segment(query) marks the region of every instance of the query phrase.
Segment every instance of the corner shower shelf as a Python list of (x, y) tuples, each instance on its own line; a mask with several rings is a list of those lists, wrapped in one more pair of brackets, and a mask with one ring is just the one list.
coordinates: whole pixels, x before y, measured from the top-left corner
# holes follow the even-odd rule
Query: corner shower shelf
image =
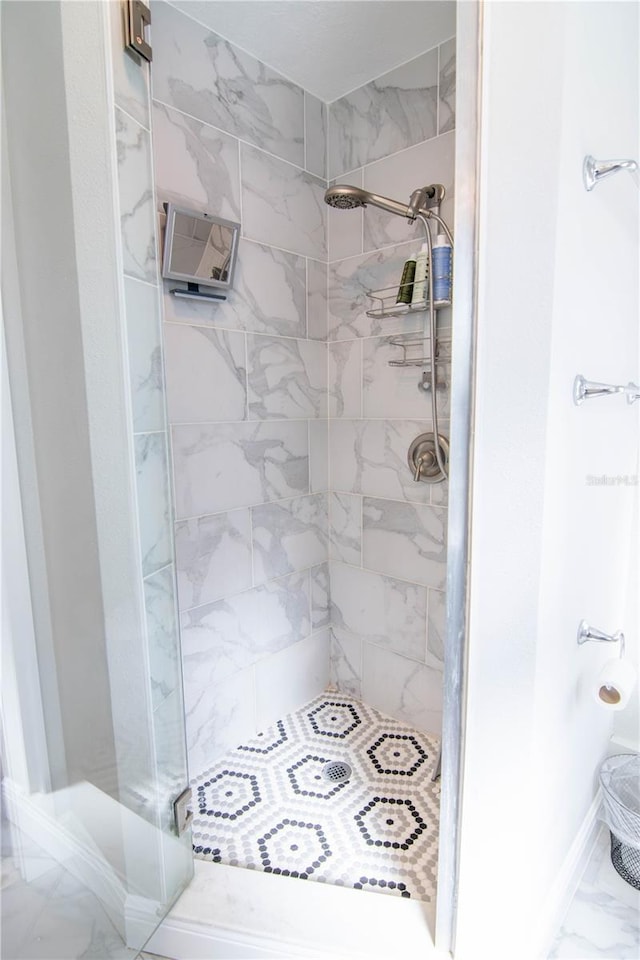
[[(380, 319), (405, 316), (414, 313), (426, 312), (430, 306), (428, 300), (422, 300), (415, 303), (407, 304), (397, 303), (398, 285), (374, 291), (367, 291), (367, 295), (372, 302), (372, 307), (365, 312), (367, 316), (374, 319)], [(437, 310), (451, 305), (451, 299), (434, 301), (434, 307)]]

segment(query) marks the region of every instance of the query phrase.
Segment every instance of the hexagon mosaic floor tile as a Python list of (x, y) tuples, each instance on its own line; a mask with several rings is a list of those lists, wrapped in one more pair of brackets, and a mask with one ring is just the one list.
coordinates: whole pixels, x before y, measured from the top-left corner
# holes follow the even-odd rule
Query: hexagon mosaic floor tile
[[(431, 779), (438, 755), (439, 741), (407, 726), (350, 697), (327, 692), (225, 756), (193, 782), (193, 844), (196, 858), (313, 881), (329, 883), (428, 901), (435, 895), (438, 850), (439, 782)], [(326, 772), (327, 764), (338, 764)]]

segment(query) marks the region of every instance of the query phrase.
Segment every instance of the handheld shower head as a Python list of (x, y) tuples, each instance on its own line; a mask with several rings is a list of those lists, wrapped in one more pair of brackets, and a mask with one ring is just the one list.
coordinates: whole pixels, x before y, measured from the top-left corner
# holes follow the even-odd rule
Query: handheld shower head
[(324, 196), (325, 202), (330, 206), (342, 209), (352, 209), (370, 204), (391, 213), (412, 219), (416, 218), (410, 207), (391, 199), (379, 196), (352, 185), (341, 184), (328, 188)]
[(352, 209), (367, 205), (369, 194), (357, 187), (349, 185), (337, 185), (326, 190), (324, 197), (325, 203), (335, 208), (344, 209)]

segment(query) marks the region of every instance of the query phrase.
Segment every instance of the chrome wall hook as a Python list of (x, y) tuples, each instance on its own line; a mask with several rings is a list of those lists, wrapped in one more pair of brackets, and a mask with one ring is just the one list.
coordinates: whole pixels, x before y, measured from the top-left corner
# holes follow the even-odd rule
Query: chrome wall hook
[(587, 399), (622, 393), (628, 390), (624, 386), (600, 383), (586, 380), (583, 375), (577, 375), (574, 380), (573, 389), (573, 400), (575, 405), (581, 405)]
[(640, 386), (630, 381), (626, 386), (625, 391), (628, 404), (633, 404), (636, 400), (640, 400)]
[(613, 160), (599, 161), (592, 156), (588, 155), (584, 157), (583, 166), (583, 180), (586, 191), (591, 191), (602, 180), (623, 170), (633, 172), (638, 170), (638, 163), (634, 160), (630, 159), (624, 160), (617, 159)]
[(610, 635), (596, 628), (590, 626), (586, 620), (582, 620), (578, 626), (577, 637), (577, 644), (581, 645), (589, 641), (602, 642), (620, 642), (620, 657), (624, 657), (625, 647), (625, 638), (622, 631), (618, 631)]

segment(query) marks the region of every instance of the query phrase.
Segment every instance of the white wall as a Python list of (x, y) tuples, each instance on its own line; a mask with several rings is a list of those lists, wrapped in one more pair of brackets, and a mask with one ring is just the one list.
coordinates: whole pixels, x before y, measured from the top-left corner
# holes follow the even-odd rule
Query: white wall
[[(552, 883), (594, 795), (599, 765), (606, 753), (616, 713), (608, 713), (593, 700), (594, 679), (603, 663), (619, 652), (594, 643), (580, 649), (575, 642), (575, 628), (581, 617), (609, 632), (623, 627), (629, 639), (628, 655), (637, 657), (638, 626), (627, 606), (634, 512), (639, 489), (630, 482), (637, 475), (638, 415), (621, 396), (574, 407), (569, 386), (577, 372), (597, 380), (620, 383), (638, 379), (639, 181), (622, 174), (587, 194), (579, 177), (583, 155), (638, 157), (638, 5), (586, 3), (567, 7), (559, 173), (560, 186), (555, 227), (556, 248), (547, 431), (544, 524), (534, 723), (535, 755), (541, 829), (548, 848), (539, 877), (541, 895)], [(589, 477), (610, 477), (614, 485), (589, 484)], [(542, 774), (563, 802), (553, 802)]]
[(638, 184), (625, 174), (587, 195), (581, 181), (582, 157), (589, 152), (601, 157), (638, 155), (637, 8), (634, 4), (491, 4), (485, 6), (482, 87), (479, 279), (467, 720), (456, 958), (532, 956), (554, 904), (545, 900), (594, 799), (597, 768), (606, 751), (614, 719), (592, 701), (587, 682), (609, 651), (596, 647), (578, 648), (574, 634), (582, 616), (607, 631), (624, 626), (632, 641), (639, 625), (628, 621), (630, 531), (637, 488), (621, 485), (604, 488), (586, 485), (586, 474), (635, 475), (637, 468), (637, 413), (618, 397), (573, 407), (570, 388), (575, 374), (623, 383), (638, 376)]

